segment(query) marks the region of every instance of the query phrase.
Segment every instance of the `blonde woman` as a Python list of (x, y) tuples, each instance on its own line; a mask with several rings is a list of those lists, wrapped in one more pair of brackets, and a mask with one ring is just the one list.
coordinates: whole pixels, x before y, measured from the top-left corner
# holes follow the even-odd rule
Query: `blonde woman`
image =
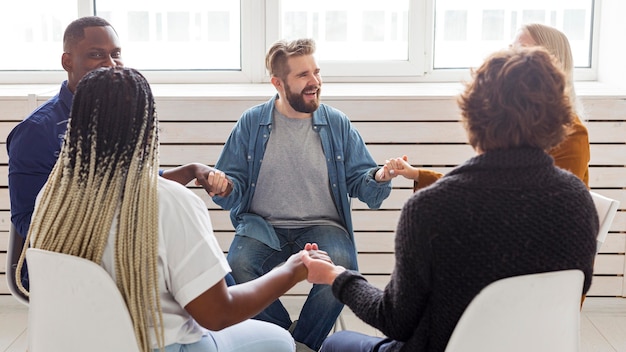
[[(573, 81), (574, 64), (568, 39), (562, 32), (552, 27), (541, 24), (526, 24), (520, 28), (511, 46), (516, 47), (528, 47), (539, 46), (545, 48), (551, 54), (557, 58), (566, 76), (566, 90), (575, 113), (573, 121), (566, 139), (559, 145), (548, 152), (554, 159), (556, 166), (571, 172), (583, 181), (589, 189), (589, 173), (588, 166), (590, 159), (590, 152), (587, 128), (583, 124), (580, 117), (584, 115), (582, 107), (576, 96)], [(414, 190), (416, 191), (430, 185), (443, 176), (444, 174), (431, 170), (416, 168), (409, 164), (407, 158), (405, 157), (395, 158), (387, 161), (386, 165), (396, 176), (401, 175), (414, 181)]]
[(291, 256), (284, 265), (256, 280), (228, 288), (224, 279), (230, 268), (213, 234), (210, 219), (204, 202), (181, 184), (158, 176), (158, 125), (152, 93), (146, 79), (132, 68), (98, 68), (87, 74), (78, 85), (72, 106), (68, 129), (60, 155), (37, 204), (28, 236), (33, 247), (79, 256), (101, 264), (115, 280), (128, 306), (141, 351), (159, 350), (196, 352), (207, 351), (295, 351), (295, 343), (289, 332), (273, 324), (249, 319), (255, 315), (305, 277), (307, 272), (298, 255)]

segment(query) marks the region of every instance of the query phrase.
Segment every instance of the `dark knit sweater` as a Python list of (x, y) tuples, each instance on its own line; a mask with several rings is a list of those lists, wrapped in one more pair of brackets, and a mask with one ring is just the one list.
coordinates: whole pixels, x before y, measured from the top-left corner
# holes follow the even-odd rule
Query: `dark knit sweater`
[(358, 273), (347, 271), (338, 276), (333, 285), (333, 293), (364, 321), (395, 341), (392, 351), (444, 351), (453, 330), (465, 308), (481, 289), (493, 281), (511, 276), (566, 269), (581, 269), (585, 274), (583, 294), (590, 288), (598, 225), (598, 218), (593, 202), (585, 185), (575, 176), (554, 166), (552, 158), (541, 150), (528, 148), (492, 151), (473, 158), (453, 170), (433, 185), (415, 193), (404, 205), (397, 227), (395, 248), (396, 264), (389, 283), (383, 291), (372, 286)]

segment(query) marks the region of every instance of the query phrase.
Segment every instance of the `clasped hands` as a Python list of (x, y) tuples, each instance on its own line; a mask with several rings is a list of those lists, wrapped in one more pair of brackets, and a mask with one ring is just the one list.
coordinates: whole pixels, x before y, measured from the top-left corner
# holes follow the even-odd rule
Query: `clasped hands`
[(384, 174), (392, 178), (396, 177), (400, 175), (410, 180), (417, 181), (419, 176), (419, 169), (411, 165), (408, 161), (408, 158), (405, 154), (401, 157), (397, 157), (386, 160), (385, 164), (381, 169), (386, 173)]
[(344, 267), (335, 265), (327, 253), (319, 249), (317, 243), (307, 243), (304, 248), (304, 250), (299, 253), (301, 260), (307, 270), (307, 281), (314, 284), (323, 284), (332, 285), (337, 275), (346, 270)]
[[(233, 183), (223, 171), (203, 165), (196, 167), (195, 174), (196, 179), (195, 184), (204, 188), (211, 197), (216, 196), (227, 197), (233, 189)], [(374, 177), (377, 182), (386, 182), (400, 175), (404, 176), (408, 179), (412, 179), (417, 180), (418, 173), (418, 169), (411, 166), (408, 162), (407, 155), (400, 157), (388, 159), (382, 167), (378, 169)]]
[(386, 160), (384, 165), (376, 172), (375, 177), (375, 181), (381, 182), (388, 181), (400, 175), (408, 179), (417, 181), (419, 176), (419, 169), (411, 165), (408, 161), (408, 158), (405, 154), (401, 157), (397, 157)]
[(229, 195), (233, 188), (232, 182), (223, 171), (214, 168), (208, 167), (199, 168), (196, 172), (196, 176), (195, 185), (203, 187), (212, 198), (214, 195), (225, 197)]

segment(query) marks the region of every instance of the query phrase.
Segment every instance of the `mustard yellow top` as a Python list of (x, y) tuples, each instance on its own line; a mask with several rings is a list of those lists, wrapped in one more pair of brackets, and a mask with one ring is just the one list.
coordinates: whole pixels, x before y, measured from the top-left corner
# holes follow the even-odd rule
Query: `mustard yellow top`
[[(571, 172), (583, 181), (589, 189), (589, 175), (588, 166), (590, 159), (590, 152), (588, 134), (588, 130), (582, 123), (578, 116), (575, 116), (571, 129), (564, 141), (556, 147), (550, 150), (549, 154), (554, 158), (556, 166)], [(443, 174), (432, 170), (419, 169), (419, 182), (414, 182), (414, 192), (430, 185), (443, 176)]]

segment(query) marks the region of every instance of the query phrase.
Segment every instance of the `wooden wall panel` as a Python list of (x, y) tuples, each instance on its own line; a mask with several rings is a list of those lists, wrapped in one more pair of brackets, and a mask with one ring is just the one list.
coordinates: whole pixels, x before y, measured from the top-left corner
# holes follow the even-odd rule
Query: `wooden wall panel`
[[(324, 102), (345, 112), (364, 139), (376, 161), (381, 164), (388, 158), (406, 154), (413, 165), (424, 167), (445, 173), (475, 154), (468, 144), (452, 89), (437, 90), (420, 95), (383, 94), (377, 95), (368, 90), (342, 90), (331, 85), (325, 91)], [(267, 85), (244, 87), (240, 85), (200, 86), (182, 92), (178, 86), (163, 85), (154, 87), (160, 123), (161, 139), (161, 164), (164, 169), (191, 162), (215, 163), (232, 128), (243, 112), (250, 107), (263, 102), (274, 93)], [(626, 98), (622, 95), (615, 95), (582, 97), (591, 146), (590, 185), (594, 191), (620, 201), (621, 205), (610, 232), (596, 260), (595, 275), (589, 296), (626, 296), (623, 280), (626, 250)], [(358, 200), (353, 201), (353, 216), (360, 268), (375, 285), (384, 288), (394, 264), (394, 242), (396, 222), (403, 204), (412, 194), (412, 181), (397, 177), (393, 182), (393, 191), (380, 210), (374, 211)], [(14, 96), (4, 93), (0, 98), (0, 293), (7, 293), (4, 273), (7, 242), (10, 221), (8, 183), (8, 159), (5, 142), (9, 131), (35, 108), (57, 92), (58, 86), (26, 90), (18, 88)], [(189, 188), (204, 200), (210, 213), (216, 236), (223, 251), (227, 252), (234, 232), (228, 213), (215, 205), (204, 191), (190, 184)], [(291, 290), (285, 300), (287, 305), (301, 305), (308, 290), (308, 284), (302, 283)]]

